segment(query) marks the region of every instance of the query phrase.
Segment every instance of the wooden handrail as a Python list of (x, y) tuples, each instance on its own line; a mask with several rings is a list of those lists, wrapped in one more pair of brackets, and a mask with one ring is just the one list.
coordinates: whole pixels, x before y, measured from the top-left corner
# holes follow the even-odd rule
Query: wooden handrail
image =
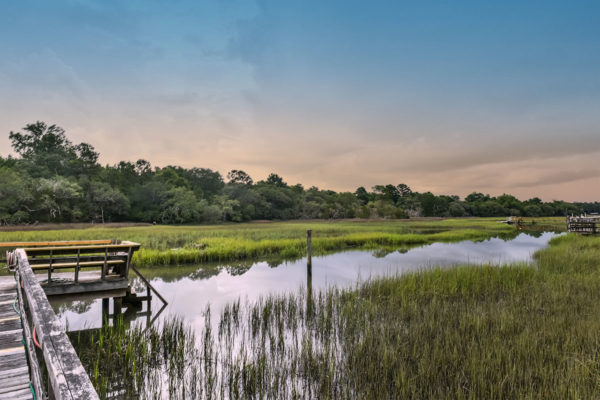
[(73, 251), (74, 253), (77, 249), (81, 249), (104, 250), (105, 248), (114, 249), (123, 249), (133, 247), (139, 248), (140, 244), (133, 242), (129, 242), (125, 241), (118, 244), (106, 244), (82, 245), (62, 246), (64, 245), (56, 246), (32, 247), (24, 247), (25, 251), (37, 252), (41, 251), (58, 250)]
[(52, 252), (53, 255), (76, 254), (104, 253), (105, 251), (114, 252), (121, 250), (129, 251), (129, 249), (138, 250), (140, 246), (140, 244), (132, 242), (124, 242), (119, 244), (96, 245), (72, 246), (35, 247), (29, 248), (24, 248), (24, 251), (29, 255), (44, 255)]
[(31, 268), (34, 270), (38, 270), (50, 268), (56, 269), (60, 269), (75, 268), (78, 266), (81, 268), (92, 267), (99, 267), (107, 265), (111, 266), (118, 265), (125, 265), (127, 261), (123, 260), (109, 260), (105, 262), (103, 261), (87, 261), (78, 263), (74, 262), (62, 263), (53, 263), (51, 266), (49, 263), (43, 264), (31, 264)]
[(90, 379), (76, 353), (61, 324), (53, 310), (28, 261), (26, 252), (22, 249), (16, 249), (19, 279), (23, 282), (23, 291), (31, 318), (32, 330), (36, 332), (38, 340), (41, 346), (46, 369), (48, 373), (49, 382), (48, 393), (57, 400), (80, 399), (99, 399)]
[(111, 244), (113, 240), (79, 240), (77, 241), (38, 241), (16, 242), (0, 242), (0, 248), (9, 248), (26, 247), (49, 246), (59, 246), (76, 245), (80, 245)]
[(29, 322), (29, 319), (24, 306), (24, 297), (25, 295), (21, 286), (21, 279), (18, 273), (15, 276), (17, 287), (17, 291), (20, 314), (27, 354), (29, 361), (31, 380), (34, 392), (41, 398), (44, 392), (42, 384), (42, 374), (40, 370), (40, 366), (34, 345)]

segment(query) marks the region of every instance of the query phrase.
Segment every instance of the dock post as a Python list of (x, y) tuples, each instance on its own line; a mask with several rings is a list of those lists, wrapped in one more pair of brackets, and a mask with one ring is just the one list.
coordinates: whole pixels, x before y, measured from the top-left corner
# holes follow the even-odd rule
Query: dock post
[(113, 324), (115, 324), (117, 319), (117, 318), (122, 316), (122, 306), (123, 308), (122, 301), (122, 297), (113, 297)]
[(313, 311), (312, 294), (312, 230), (307, 230), (307, 288), (306, 307), (306, 311), (307, 315), (311, 316)]
[(108, 324), (110, 316), (109, 305), (109, 298), (102, 298), (102, 324), (103, 328), (106, 324)]
[(312, 230), (307, 230), (307, 268), (312, 268)]

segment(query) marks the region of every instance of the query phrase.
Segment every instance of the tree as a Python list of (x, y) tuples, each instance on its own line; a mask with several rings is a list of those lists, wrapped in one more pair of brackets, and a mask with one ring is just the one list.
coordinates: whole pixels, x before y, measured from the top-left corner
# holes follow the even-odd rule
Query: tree
[(253, 181), (251, 177), (245, 172), (241, 170), (235, 170), (235, 169), (228, 172), (227, 177), (229, 181), (228, 183), (233, 184), (241, 184), (252, 185)]
[(398, 189), (393, 185), (389, 184), (387, 185), (375, 185), (373, 188), (374, 191), (378, 197), (378, 198), (390, 201), (395, 204), (396, 204), (400, 197), (400, 193)]
[(365, 205), (370, 201), (370, 197), (369, 194), (366, 189), (362, 186), (358, 187), (354, 193), (356, 197), (361, 204), (361, 205)]
[(136, 173), (141, 177), (145, 177), (151, 174), (152, 170), (150, 162), (147, 161), (143, 159), (139, 159), (135, 162), (135, 166), (134, 168)]
[[(117, 217), (126, 215), (130, 205), (128, 200), (122, 192), (117, 189), (112, 187), (106, 183), (102, 182), (95, 182), (91, 185), (88, 202), (90, 210), (95, 214), (99, 213), (101, 222), (104, 223), (106, 219), (111, 220), (112, 217)], [(92, 218), (96, 216), (93, 214)]]
[(73, 147), (76, 155), (76, 158), (71, 161), (72, 165), (71, 167), (74, 172), (76, 176), (86, 175), (90, 176), (95, 174), (99, 171), (99, 167), (98, 162), (99, 154), (95, 150), (93, 146), (87, 143), (81, 143)]
[(280, 187), (286, 187), (287, 183), (284, 182), (282, 176), (281, 178), (278, 174), (272, 173), (271, 173), (268, 177), (266, 181), (268, 184)]
[(49, 126), (42, 122), (38, 121), (36, 123), (26, 125), (23, 129), (24, 133), (10, 131), (9, 136), (13, 148), (23, 159), (29, 163), (30, 171), (39, 176), (63, 175), (69, 173), (68, 168), (70, 163), (77, 158), (74, 146), (66, 137), (63, 129), (55, 125)]
[(490, 200), (490, 196), (489, 195), (485, 195), (481, 193), (477, 192), (474, 192), (470, 194), (465, 198), (465, 202), (472, 203), (480, 201), (485, 201)]
[(9, 224), (17, 224), (30, 221), (30, 213), (35, 211), (28, 207), (33, 200), (30, 189), (23, 178), (13, 169), (4, 166), (0, 168), (0, 225)]
[(429, 217), (434, 215), (435, 199), (435, 194), (434, 196), (431, 192), (427, 192), (420, 195), (420, 203), (423, 214), (423, 216)]
[(161, 181), (173, 187), (182, 187), (189, 188), (190, 186), (189, 182), (184, 176), (183, 168), (178, 167), (169, 166), (157, 170), (156, 174), (156, 178)]
[(42, 178), (37, 182), (36, 190), (41, 208), (47, 212), (50, 220), (68, 221), (75, 217), (80, 216), (78, 210), (74, 209), (75, 201), (82, 198), (82, 189), (78, 184), (60, 176), (49, 179)]
[(168, 198), (162, 208), (161, 219), (162, 223), (177, 224), (193, 222), (197, 222), (200, 220), (201, 212), (198, 201), (197, 201), (193, 192), (187, 188), (181, 187), (172, 188), (168, 193)]
[(193, 168), (184, 172), (184, 175), (190, 183), (192, 190), (196, 193), (197, 197), (211, 198), (221, 192), (224, 186), (224, 182), (220, 173), (206, 168)]
[(409, 186), (408, 186), (405, 184), (402, 183), (397, 185), (397, 189), (401, 196), (404, 197), (410, 196), (413, 193)]

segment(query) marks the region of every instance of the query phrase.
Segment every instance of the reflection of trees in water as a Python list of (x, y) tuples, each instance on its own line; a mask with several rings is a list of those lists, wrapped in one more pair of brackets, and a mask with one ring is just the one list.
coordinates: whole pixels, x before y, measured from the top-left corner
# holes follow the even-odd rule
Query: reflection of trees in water
[(372, 256), (376, 258), (383, 258), (392, 253), (393, 253), (393, 251), (389, 249), (377, 249), (372, 252)]
[(503, 240), (504, 241), (510, 241), (514, 239), (522, 233), (525, 233), (516, 230), (515, 231), (505, 232), (501, 233), (494, 237), (491, 238), (498, 238)]
[(78, 300), (70, 302), (61, 303), (58, 307), (57, 315), (62, 316), (68, 311), (73, 312), (78, 314), (82, 314), (90, 311), (92, 305), (96, 299), (88, 299), (86, 300)]
[[(171, 283), (179, 281), (183, 279), (200, 280), (205, 280), (217, 275), (225, 269), (231, 276), (240, 276), (244, 274), (260, 261), (251, 260), (243, 262), (227, 264), (207, 264), (200, 267), (196, 266), (170, 266), (147, 268), (140, 270), (148, 280), (159, 279), (167, 283)], [(286, 262), (295, 261), (295, 259), (287, 259), (278, 258), (261, 261), (267, 264), (271, 268), (277, 268)], [(138, 291), (138, 287), (143, 289), (145, 287), (137, 277), (132, 280), (134, 288)]]
[(421, 245), (416, 245), (411, 247), (391, 248), (383, 248), (377, 249), (375, 250), (371, 253), (373, 257), (378, 258), (383, 258), (390, 254), (395, 253), (404, 254), (408, 252), (410, 250), (419, 247), (424, 247)]
[(186, 277), (193, 280), (203, 280), (218, 275), (224, 267), (217, 267), (219, 268), (212, 267), (210, 268), (200, 268), (188, 275)]
[[(281, 260), (275, 260), (267, 261), (267, 265), (271, 268), (276, 268), (283, 264), (284, 262), (285, 261), (283, 260), (279, 259)], [(294, 259), (292, 260), (285, 260), (286, 261), (295, 261), (298, 259)]]
[(146, 291), (146, 286), (144, 282), (139, 278), (135, 278), (131, 283), (131, 287), (133, 288), (136, 293), (140, 293)]
[(545, 232), (544, 230), (532, 230), (528, 229), (520, 232), (518, 233), (524, 233), (528, 235), (536, 238), (540, 238)]
[(235, 276), (243, 275), (245, 273), (251, 268), (253, 264), (247, 264), (239, 263), (241, 264), (233, 265), (229, 265), (225, 267), (225, 269), (230, 275)]
[[(242, 276), (255, 265), (260, 262), (265, 263), (271, 268), (276, 268), (280, 267), (285, 263), (292, 263), (302, 259), (304, 257), (296, 257), (284, 258), (272, 257), (274, 258), (259, 260), (246, 260), (242, 262), (229, 264), (205, 263), (200, 265), (159, 266), (141, 269), (141, 272), (150, 280), (158, 279), (167, 283), (171, 283), (179, 281), (183, 279), (200, 280), (208, 279), (217, 275), (225, 269), (231, 276)], [(535, 226), (531, 227), (528, 225), (526, 229), (507, 232), (501, 232), (484, 239), (474, 240), (465, 240), (477, 243), (489, 241), (496, 238), (507, 242), (513, 240), (519, 235), (524, 233), (533, 237), (538, 238), (542, 236), (546, 231)], [(434, 243), (421, 243), (413, 245), (402, 245), (402, 247), (381, 247), (371, 250), (374, 258), (382, 258), (394, 252), (402, 254), (406, 253), (411, 249), (428, 246)], [(367, 250), (363, 247), (361, 248), (332, 251), (325, 254), (319, 254), (320, 257), (341, 253), (356, 251), (363, 251)], [(145, 290), (145, 286), (136, 278), (132, 281), (136, 291)], [(457, 243), (466, 239), (464, 239), (445, 243)]]

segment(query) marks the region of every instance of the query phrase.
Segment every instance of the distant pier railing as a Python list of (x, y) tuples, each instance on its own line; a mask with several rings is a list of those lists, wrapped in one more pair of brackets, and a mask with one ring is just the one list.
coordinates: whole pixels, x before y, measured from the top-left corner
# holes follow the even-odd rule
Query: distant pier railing
[(595, 234), (600, 233), (600, 216), (567, 216), (567, 229), (569, 232), (573, 232), (586, 235), (591, 235)]

